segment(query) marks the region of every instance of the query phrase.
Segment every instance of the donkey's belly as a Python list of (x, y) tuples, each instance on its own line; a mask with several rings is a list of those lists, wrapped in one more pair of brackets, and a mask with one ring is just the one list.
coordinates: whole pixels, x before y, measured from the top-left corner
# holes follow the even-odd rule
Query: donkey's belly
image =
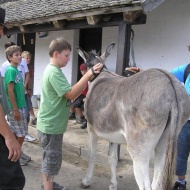
[(122, 130), (117, 131), (104, 133), (103, 133), (99, 131), (95, 131), (98, 137), (102, 138), (110, 142), (116, 143), (119, 144), (123, 144), (127, 143), (126, 137), (125, 136)]

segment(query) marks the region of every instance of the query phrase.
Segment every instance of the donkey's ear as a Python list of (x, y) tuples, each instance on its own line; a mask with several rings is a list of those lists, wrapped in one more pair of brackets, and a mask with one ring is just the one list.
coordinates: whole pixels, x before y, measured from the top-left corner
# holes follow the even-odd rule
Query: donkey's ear
[(87, 53), (83, 50), (81, 49), (83, 48), (77, 47), (78, 54), (82, 57), (85, 63), (86, 63), (86, 62), (88, 58), (88, 53)]
[(105, 60), (110, 54), (115, 45), (115, 42), (112, 42), (107, 48), (105, 52), (101, 57)]

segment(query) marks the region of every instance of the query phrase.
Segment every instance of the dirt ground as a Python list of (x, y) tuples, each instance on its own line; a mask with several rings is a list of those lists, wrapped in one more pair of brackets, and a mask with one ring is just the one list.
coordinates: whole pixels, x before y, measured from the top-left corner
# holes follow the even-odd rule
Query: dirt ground
[[(71, 190), (81, 190), (80, 185), (81, 179), (85, 176), (88, 164), (86, 161), (80, 158), (76, 155), (68, 153), (69, 152), (64, 152), (62, 166), (59, 175), (54, 180), (60, 184), (67, 186)], [(32, 158), (32, 161), (29, 162), (27, 166), (22, 167), (26, 177), (26, 182), (24, 190), (40, 190), (41, 182), (42, 182), (40, 173), (41, 153), (42, 151), (40, 146), (27, 142), (25, 142), (23, 148), (24, 152)], [(131, 164), (126, 164), (123, 160), (119, 164), (117, 171), (118, 190), (138, 190), (133, 173), (133, 169)], [(110, 169), (98, 166), (96, 165), (93, 180), (92, 178), (92, 183), (89, 190), (107, 190), (110, 183)], [(190, 176), (188, 174), (187, 178), (189, 183)], [(189, 185), (187, 190), (190, 190), (190, 186)], [(150, 171), (152, 176), (152, 169)]]

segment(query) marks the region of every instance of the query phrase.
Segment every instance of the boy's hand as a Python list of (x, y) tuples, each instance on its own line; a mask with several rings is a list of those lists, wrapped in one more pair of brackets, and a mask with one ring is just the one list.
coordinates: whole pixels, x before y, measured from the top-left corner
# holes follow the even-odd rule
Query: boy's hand
[(16, 121), (20, 121), (20, 113), (18, 109), (16, 109), (12, 112), (14, 112), (14, 118)]
[(5, 142), (7, 147), (9, 150), (9, 154), (8, 159), (12, 159), (10, 160), (15, 162), (20, 158), (21, 152), (21, 147), (16, 139), (14, 135), (9, 136), (11, 137), (5, 138)]
[(92, 69), (89, 69), (87, 73), (90, 79), (94, 74), (94, 73), (96, 74), (100, 73), (101, 68), (102, 70), (103, 64), (101, 63), (96, 64), (94, 67), (93, 65), (93, 70), (94, 72), (93, 74)]
[(29, 88), (27, 91), (27, 93), (31, 98), (32, 94), (30, 89)]

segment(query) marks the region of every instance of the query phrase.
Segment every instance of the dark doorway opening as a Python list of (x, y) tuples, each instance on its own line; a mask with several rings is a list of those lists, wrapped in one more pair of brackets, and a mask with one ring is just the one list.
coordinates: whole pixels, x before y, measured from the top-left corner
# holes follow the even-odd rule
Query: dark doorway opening
[(32, 55), (31, 59), (31, 63), (28, 66), (30, 74), (30, 87), (33, 94), (34, 80), (34, 65), (35, 51), (35, 47), (36, 33), (26, 33), (24, 34), (18, 34), (17, 43), (17, 45), (21, 46), (22, 50), (23, 51), (27, 51), (31, 53)]
[[(94, 28), (90, 29), (81, 29), (80, 31), (79, 46), (84, 50), (87, 52), (91, 51), (92, 50), (96, 50), (96, 52), (100, 52), (101, 54), (102, 38), (102, 28)], [(82, 63), (83, 63), (83, 59), (79, 56), (78, 60), (78, 74), (77, 79), (78, 81), (81, 77), (82, 76), (79, 68)]]

